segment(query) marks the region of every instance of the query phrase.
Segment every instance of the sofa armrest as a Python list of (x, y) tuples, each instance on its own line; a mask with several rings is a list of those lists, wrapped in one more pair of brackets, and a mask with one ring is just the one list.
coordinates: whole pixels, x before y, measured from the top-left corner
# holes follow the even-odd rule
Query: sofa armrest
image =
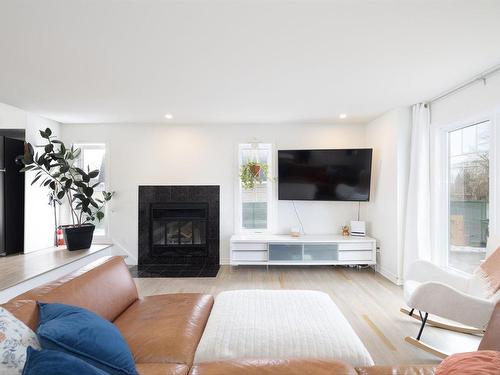
[(99, 259), (76, 271), (56, 280), (42, 285), (26, 292), (14, 298), (11, 302), (18, 300), (31, 300), (49, 303), (61, 303), (83, 307), (97, 314), (110, 321), (114, 320), (126, 309), (139, 298), (136, 286), (122, 257), (116, 256), (107, 256)]

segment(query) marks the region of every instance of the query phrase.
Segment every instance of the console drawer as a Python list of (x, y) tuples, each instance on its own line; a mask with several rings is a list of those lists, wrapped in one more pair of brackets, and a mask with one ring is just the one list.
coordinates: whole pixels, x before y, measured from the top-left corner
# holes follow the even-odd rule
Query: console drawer
[(231, 243), (231, 250), (236, 251), (267, 251), (267, 243), (239, 243), (235, 242), (237, 243)]
[(338, 253), (338, 260), (341, 261), (372, 261), (372, 251), (342, 251)]
[(343, 250), (351, 250), (355, 251), (362, 250), (372, 250), (373, 246), (373, 242), (357, 242), (353, 243), (339, 243), (338, 246), (338, 250), (342, 251)]
[(232, 252), (232, 260), (235, 261), (245, 261), (252, 262), (261, 261), (266, 262), (267, 260), (267, 251), (236, 251)]

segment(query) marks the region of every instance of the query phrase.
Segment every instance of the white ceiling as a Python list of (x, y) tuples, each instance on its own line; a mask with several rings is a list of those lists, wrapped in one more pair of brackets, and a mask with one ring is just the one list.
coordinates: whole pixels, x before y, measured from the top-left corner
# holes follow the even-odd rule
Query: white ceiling
[(0, 101), (67, 123), (114, 122), (163, 122), (165, 112), (173, 113), (175, 122), (200, 122), (207, 123), (339, 122), (338, 114), (346, 112), (350, 122), (365, 121), (391, 108), (427, 99), (500, 62), (500, 0), (398, 0), (266, 1), (260, 0), (192, 1), (22, 0), (1, 0), (0, 5)]

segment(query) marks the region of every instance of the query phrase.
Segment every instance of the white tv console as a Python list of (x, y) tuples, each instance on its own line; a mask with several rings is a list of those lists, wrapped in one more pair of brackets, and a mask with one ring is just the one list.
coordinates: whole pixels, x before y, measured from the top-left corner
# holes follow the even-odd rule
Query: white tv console
[(306, 235), (299, 237), (294, 237), (287, 235), (275, 235), (255, 234), (249, 235), (240, 234), (232, 236), (230, 241), (231, 265), (343, 265), (376, 264), (376, 240), (369, 237), (359, 237), (336, 235)]

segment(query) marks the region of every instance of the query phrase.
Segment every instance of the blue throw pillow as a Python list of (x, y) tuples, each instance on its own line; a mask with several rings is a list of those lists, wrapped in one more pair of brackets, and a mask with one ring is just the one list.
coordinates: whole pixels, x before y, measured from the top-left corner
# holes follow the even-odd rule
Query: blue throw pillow
[(62, 351), (75, 356), (112, 375), (137, 375), (134, 360), (127, 344), (119, 331), (113, 324), (92, 312), (79, 307), (62, 304), (53, 304), (39, 303), (39, 322), (37, 333), (42, 348)]
[(44, 350), (38, 351), (29, 346), (27, 349), (27, 359), (23, 370), (22, 375), (76, 375), (107, 375), (107, 373), (74, 356), (62, 352), (50, 350)]

